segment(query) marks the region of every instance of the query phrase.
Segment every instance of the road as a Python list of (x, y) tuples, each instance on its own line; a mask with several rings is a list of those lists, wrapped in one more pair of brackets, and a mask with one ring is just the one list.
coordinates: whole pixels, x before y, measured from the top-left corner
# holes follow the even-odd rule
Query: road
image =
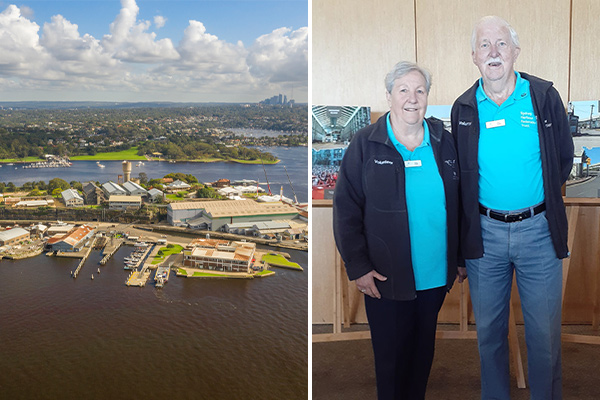
[[(599, 192), (600, 188), (600, 180), (597, 175), (589, 180), (585, 182), (573, 185), (568, 186), (566, 190), (566, 197), (583, 197), (594, 198), (598, 197)], [(594, 172), (590, 172), (590, 174), (598, 174)]]

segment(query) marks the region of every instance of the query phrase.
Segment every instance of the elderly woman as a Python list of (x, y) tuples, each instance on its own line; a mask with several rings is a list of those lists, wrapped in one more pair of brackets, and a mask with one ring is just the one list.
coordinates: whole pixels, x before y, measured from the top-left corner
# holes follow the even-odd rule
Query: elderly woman
[[(387, 100), (391, 110), (375, 123), (357, 132), (343, 158), (334, 195), (334, 233), (337, 246), (346, 266), (348, 276), (365, 296), (365, 306), (370, 327), (375, 363), (378, 399), (423, 399), (433, 359), (437, 317), (446, 293), (451, 287), (457, 275), (458, 205), (459, 176), (455, 146), (450, 133), (445, 130), (441, 121), (433, 118), (424, 119), (431, 82), (430, 73), (413, 63), (400, 61), (386, 77)], [(462, 267), (459, 281), (464, 278)]]

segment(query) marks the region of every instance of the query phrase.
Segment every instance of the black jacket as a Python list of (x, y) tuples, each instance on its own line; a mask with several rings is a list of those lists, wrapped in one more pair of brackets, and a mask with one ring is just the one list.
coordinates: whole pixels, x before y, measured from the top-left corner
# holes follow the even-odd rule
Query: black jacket
[[(551, 236), (557, 257), (562, 259), (568, 256), (567, 241), (567, 222), (561, 188), (568, 178), (572, 167), (574, 152), (572, 137), (570, 133), (566, 111), (558, 93), (551, 82), (520, 72), (522, 78), (529, 81), (533, 106), (537, 121), (540, 144), (546, 211)], [(455, 101), (451, 111), (452, 133), (455, 139), (460, 163), (462, 204), (460, 241), (461, 245), (461, 256), (466, 259), (475, 259), (483, 256), (483, 243), (481, 233), (479, 205), (479, 177), (478, 150), (480, 127), (475, 93), (479, 84), (479, 80)]]
[[(395, 300), (412, 300), (417, 296), (412, 266), (407, 208), (405, 194), (404, 161), (388, 137), (386, 121), (387, 113), (375, 123), (357, 132), (344, 155), (334, 193), (333, 210), (334, 235), (338, 249), (345, 264), (349, 278), (353, 281), (374, 269), (389, 279), (383, 282), (375, 280), (382, 297)], [(442, 121), (435, 119), (428, 119), (432, 149), (444, 184), (447, 213), (447, 257), (448, 261), (447, 286), (450, 290), (456, 276), (458, 244), (458, 216), (459, 174), (454, 144), (451, 134), (443, 129)]]

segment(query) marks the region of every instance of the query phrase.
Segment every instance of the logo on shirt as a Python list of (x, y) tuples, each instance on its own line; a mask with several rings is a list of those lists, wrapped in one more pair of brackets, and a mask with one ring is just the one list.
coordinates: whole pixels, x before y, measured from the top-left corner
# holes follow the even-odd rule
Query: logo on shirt
[(389, 160), (379, 160), (375, 159), (374, 162), (379, 165), (384, 165), (386, 164), (393, 165), (393, 162)]
[(471, 126), (472, 124), (472, 122), (470, 121), (459, 121), (459, 126)]
[(520, 112), (521, 116), (521, 123), (522, 127), (527, 128), (528, 128), (532, 125), (536, 125), (536, 118), (532, 112), (526, 112), (522, 111)]

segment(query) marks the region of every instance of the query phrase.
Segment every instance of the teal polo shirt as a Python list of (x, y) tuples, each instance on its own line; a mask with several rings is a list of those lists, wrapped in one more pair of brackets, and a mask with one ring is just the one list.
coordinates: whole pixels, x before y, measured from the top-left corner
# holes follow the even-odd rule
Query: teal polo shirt
[(442, 179), (431, 146), (429, 128), (424, 120), (424, 142), (411, 152), (397, 140), (392, 130), (388, 113), (387, 122), (388, 136), (393, 144), (405, 162), (405, 193), (408, 215), (411, 251), (413, 272), (415, 277), (416, 290), (425, 290), (445, 286), (447, 278), (447, 226), (445, 193)]
[(480, 131), (478, 159), (479, 165), (479, 202), (490, 209), (508, 211), (531, 207), (544, 201), (543, 183), (538, 123), (533, 107), (530, 91), (530, 84), (516, 72), (516, 83), (514, 92), (500, 106), (493, 102), (484, 92), (481, 79), (476, 94), (479, 115)]

